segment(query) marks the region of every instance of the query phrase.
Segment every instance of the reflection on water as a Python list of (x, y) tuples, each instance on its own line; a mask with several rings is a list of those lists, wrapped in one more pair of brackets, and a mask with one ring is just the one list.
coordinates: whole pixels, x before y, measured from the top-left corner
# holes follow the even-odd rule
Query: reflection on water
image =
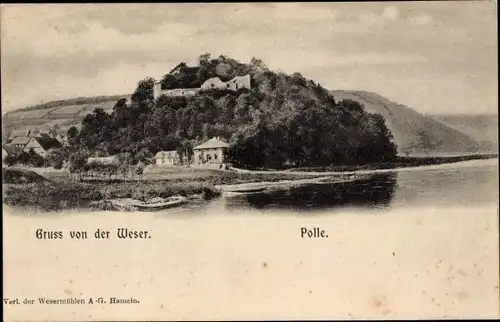
[(236, 195), (225, 197), (225, 210), (249, 209), (272, 210), (291, 210), (303, 211), (333, 210), (349, 208), (377, 209), (419, 207), (431, 207), (456, 206), (479, 207), (498, 203), (498, 171), (496, 166), (489, 165), (466, 168), (434, 169), (419, 169), (412, 171), (387, 173), (374, 175), (368, 179), (348, 183), (328, 184), (313, 184), (290, 190), (268, 191), (260, 193)]
[(388, 207), (393, 197), (396, 183), (396, 173), (374, 175), (370, 179), (334, 184), (311, 184), (288, 190), (280, 190), (258, 193), (235, 195), (226, 197), (226, 208), (230, 210), (240, 208), (245, 205), (260, 209), (296, 209), (302, 211), (323, 209), (327, 208), (348, 206), (365, 207)]

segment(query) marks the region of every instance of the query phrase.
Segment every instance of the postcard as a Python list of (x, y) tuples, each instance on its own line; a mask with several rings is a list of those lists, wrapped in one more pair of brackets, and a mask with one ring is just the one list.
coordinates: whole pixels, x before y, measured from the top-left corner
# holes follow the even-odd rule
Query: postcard
[(246, 3), (10, 4), (1, 6), (2, 179), (3, 213), (3, 308), (5, 321), (91, 321), (393, 319), (500, 318), (499, 268), (497, 3), (493, 1), (445, 2)]

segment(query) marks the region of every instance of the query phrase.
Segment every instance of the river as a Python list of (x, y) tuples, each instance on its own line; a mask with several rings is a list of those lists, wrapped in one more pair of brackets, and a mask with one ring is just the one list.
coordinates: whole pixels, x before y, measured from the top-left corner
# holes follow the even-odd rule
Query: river
[[(4, 296), (112, 296), (133, 297), (141, 300), (137, 307), (113, 306), (60, 306), (55, 310), (49, 306), (36, 307), (38, 319), (54, 320), (56, 310), (58, 320), (107, 319), (176, 319), (304, 319), (487, 317), (499, 317), (498, 159), (462, 162), (452, 165), (376, 173), (369, 179), (354, 183), (310, 185), (287, 191), (280, 190), (246, 195), (224, 196), (210, 201), (156, 213), (77, 212), (25, 215), (4, 214)], [(149, 230), (152, 238), (143, 240), (120, 240), (116, 238), (116, 228)], [(66, 240), (36, 240), (35, 229), (63, 230)], [(34, 308), (10, 310), (6, 318), (21, 320), (32, 317)], [(327, 238), (301, 238), (301, 228), (312, 229), (316, 227), (326, 231)], [(72, 229), (89, 231), (89, 240), (71, 240), (67, 232)], [(92, 234), (96, 229), (110, 230), (110, 240), (95, 239)]]
[(377, 213), (381, 210), (414, 209), (421, 207), (432, 207), (436, 208), (451, 207), (478, 207), (492, 205), (496, 205), (498, 201), (498, 159), (466, 161), (452, 164), (392, 170), (359, 171), (368, 179), (336, 184), (311, 184), (292, 189), (270, 189), (266, 192), (243, 194), (234, 194), (216, 199), (210, 202), (191, 205), (178, 209), (155, 213), (159, 216), (166, 214), (187, 213), (191, 215), (215, 213), (219, 214), (252, 213), (256, 215), (263, 214), (281, 213), (285, 212), (297, 215), (308, 215), (321, 213), (325, 215), (349, 211), (360, 212)]

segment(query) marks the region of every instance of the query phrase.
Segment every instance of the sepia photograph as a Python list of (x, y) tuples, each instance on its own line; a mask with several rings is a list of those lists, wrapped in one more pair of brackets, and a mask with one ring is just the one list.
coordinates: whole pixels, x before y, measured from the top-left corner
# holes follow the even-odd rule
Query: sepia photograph
[(1, 72), (4, 319), (8, 321), (243, 320), (500, 318), (497, 1), (482, 1), (226, 3), (1, 4)]

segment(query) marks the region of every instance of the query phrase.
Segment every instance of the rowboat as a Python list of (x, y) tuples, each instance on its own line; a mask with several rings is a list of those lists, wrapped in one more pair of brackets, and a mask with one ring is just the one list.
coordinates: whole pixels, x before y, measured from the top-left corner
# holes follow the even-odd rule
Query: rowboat
[(165, 209), (177, 206), (186, 203), (188, 199), (182, 196), (173, 196), (166, 198), (161, 198), (159, 197), (151, 199), (147, 201), (143, 201), (129, 198), (123, 199), (116, 199), (111, 201), (114, 207), (118, 209), (118, 210), (133, 211), (137, 210), (142, 211), (152, 211)]
[(236, 193), (252, 193), (261, 192), (266, 190), (266, 188), (255, 188), (251, 189), (251, 188), (249, 189), (242, 189), (226, 190), (227, 192)]
[(148, 201), (140, 202), (133, 204), (134, 207), (141, 211), (149, 211), (160, 210), (169, 208), (177, 206), (183, 204), (188, 201), (186, 197), (180, 196), (172, 196), (167, 198), (155, 198)]

